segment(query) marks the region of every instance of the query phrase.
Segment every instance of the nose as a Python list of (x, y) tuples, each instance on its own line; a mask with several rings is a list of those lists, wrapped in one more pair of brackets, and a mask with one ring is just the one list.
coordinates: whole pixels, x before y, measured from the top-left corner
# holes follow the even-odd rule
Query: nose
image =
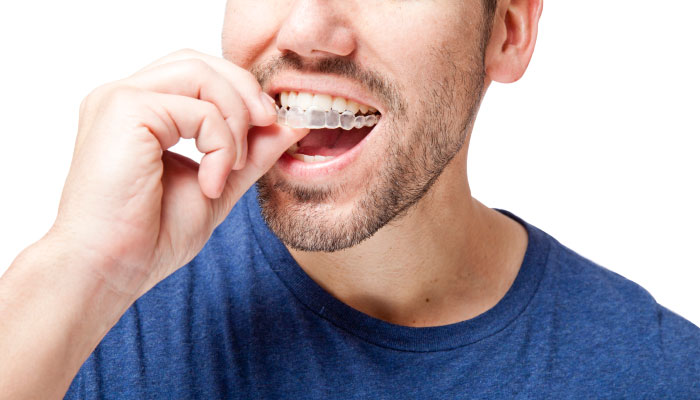
[(282, 52), (290, 51), (306, 57), (349, 56), (356, 48), (355, 38), (347, 24), (348, 19), (343, 17), (342, 6), (348, 0), (335, 1), (325, 0), (296, 0), (293, 4), (287, 17), (280, 28), (277, 38), (277, 48)]

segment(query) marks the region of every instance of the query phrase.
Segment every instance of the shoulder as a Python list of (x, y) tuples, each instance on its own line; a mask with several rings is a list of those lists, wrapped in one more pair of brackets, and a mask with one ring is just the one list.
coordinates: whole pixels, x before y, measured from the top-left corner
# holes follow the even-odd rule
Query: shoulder
[(641, 286), (612, 271), (585, 258), (548, 236), (552, 244), (542, 284), (542, 293), (547, 297), (543, 300), (560, 324), (557, 337), (566, 341), (568, 348), (576, 353), (576, 359), (584, 365), (596, 365), (598, 373), (608, 371), (616, 378), (626, 377), (640, 387), (647, 385), (668, 394), (683, 395), (700, 393), (700, 329), (691, 323), (657, 303), (651, 294)]
[[(686, 338), (690, 335), (700, 339), (700, 329), (691, 323), (664, 307), (658, 304), (652, 295), (640, 285), (582, 256), (551, 238), (553, 244), (547, 266), (545, 281), (557, 295), (557, 305), (572, 315), (580, 317), (580, 321), (588, 319), (593, 323), (604, 325), (623, 325), (628, 328), (635, 327), (667, 333), (671, 337)], [(700, 341), (694, 344), (700, 345)]]
[(564, 297), (560, 299), (562, 305), (570, 308), (571, 312), (598, 313), (605, 315), (632, 314), (636, 315), (652, 313), (658, 304), (648, 291), (634, 282), (588, 259), (550, 238), (552, 243), (550, 256), (547, 265), (547, 274), (550, 282)]

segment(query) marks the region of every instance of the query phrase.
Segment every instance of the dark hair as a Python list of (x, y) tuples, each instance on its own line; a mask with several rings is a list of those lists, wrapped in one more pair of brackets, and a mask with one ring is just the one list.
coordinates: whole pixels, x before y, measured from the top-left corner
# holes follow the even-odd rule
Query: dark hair
[(493, 23), (493, 19), (497, 6), (499, 0), (483, 0), (483, 4), (484, 12), (482, 39), (481, 48), (483, 54), (485, 55), (486, 49), (491, 36), (491, 32)]
[(497, 7), (498, 0), (483, 0), (484, 9), (484, 13), (486, 17), (487, 22), (490, 22), (493, 17), (494, 14)]

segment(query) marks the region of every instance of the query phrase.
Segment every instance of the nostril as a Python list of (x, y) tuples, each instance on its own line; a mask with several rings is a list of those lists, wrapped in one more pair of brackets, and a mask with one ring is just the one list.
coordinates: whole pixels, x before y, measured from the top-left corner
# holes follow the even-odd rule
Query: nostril
[(278, 33), (276, 44), (279, 51), (283, 53), (288, 51), (293, 52), (303, 57), (336, 56), (349, 56), (355, 49), (355, 40), (354, 35), (346, 25), (347, 21), (341, 19), (336, 11), (332, 10), (325, 1), (299, 1), (282, 24)]

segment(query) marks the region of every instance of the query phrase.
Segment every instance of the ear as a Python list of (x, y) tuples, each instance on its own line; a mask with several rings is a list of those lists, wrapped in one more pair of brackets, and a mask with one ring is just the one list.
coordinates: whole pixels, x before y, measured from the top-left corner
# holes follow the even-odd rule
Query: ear
[(485, 61), (486, 73), (489, 79), (495, 81), (503, 83), (510, 83), (519, 80), (525, 72), (533, 54), (538, 30), (538, 25), (543, 6), (543, 0), (500, 0), (494, 17), (491, 36), (486, 49)]

